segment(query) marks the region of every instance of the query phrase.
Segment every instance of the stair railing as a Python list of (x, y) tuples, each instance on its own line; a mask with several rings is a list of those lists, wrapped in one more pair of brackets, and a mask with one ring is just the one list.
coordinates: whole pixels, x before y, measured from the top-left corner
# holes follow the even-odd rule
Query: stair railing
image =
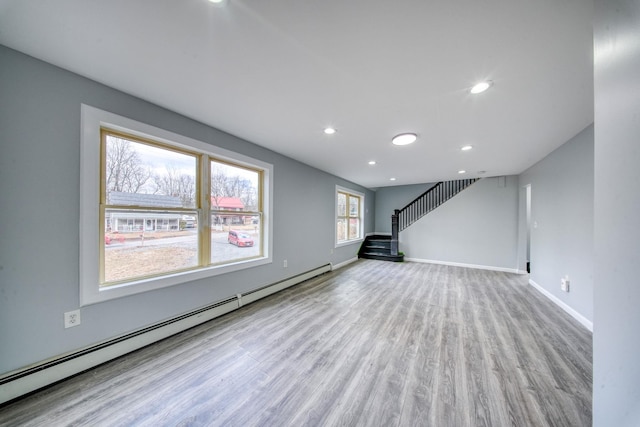
[(470, 185), (480, 179), (474, 178), (468, 179), (439, 182), (419, 196), (403, 208), (395, 211), (392, 217), (392, 243), (395, 239), (396, 245), (397, 252), (397, 234), (433, 210)]

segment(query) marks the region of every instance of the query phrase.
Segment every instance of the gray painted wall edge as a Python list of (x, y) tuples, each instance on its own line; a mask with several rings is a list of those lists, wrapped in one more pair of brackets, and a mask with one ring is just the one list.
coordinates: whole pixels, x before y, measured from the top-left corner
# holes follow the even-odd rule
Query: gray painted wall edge
[(627, 427), (640, 425), (640, 292), (638, 269), (640, 258), (640, 228), (637, 221), (640, 216), (640, 167), (640, 10), (640, 0), (596, 0), (594, 25), (595, 161), (595, 229), (594, 344), (593, 422), (596, 427), (614, 426)]

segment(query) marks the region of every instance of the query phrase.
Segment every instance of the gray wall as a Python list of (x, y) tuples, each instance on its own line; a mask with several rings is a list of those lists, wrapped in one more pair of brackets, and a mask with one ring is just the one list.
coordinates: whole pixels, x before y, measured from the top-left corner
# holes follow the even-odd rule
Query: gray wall
[(416, 198), (433, 186), (436, 183), (429, 183), (427, 184), (421, 184), (387, 187), (383, 187), (376, 190), (375, 211), (375, 231), (381, 233), (391, 233), (391, 217), (396, 209), (401, 209)]
[[(594, 153), (594, 128), (592, 124), (545, 158), (521, 174), (519, 178), (521, 202), (519, 248), (519, 265), (523, 270), (526, 262), (525, 252), (526, 236), (526, 220), (523, 209), (524, 203), (524, 186), (531, 185), (531, 221), (533, 225), (531, 229), (531, 270), (530, 279), (593, 323), (593, 271)], [(569, 294), (560, 290), (560, 279), (568, 274), (571, 283)]]
[(595, 226), (594, 359), (594, 426), (640, 426), (640, 228), (640, 0), (596, 0), (594, 33), (595, 49)]
[[(140, 328), (242, 292), (280, 280), (330, 262), (337, 264), (357, 256), (358, 244), (334, 249), (335, 184), (362, 191), (366, 196), (365, 232), (373, 232), (375, 193), (255, 145), (128, 95), (0, 46), (0, 237), (0, 374)], [(84, 307), (81, 326), (63, 329), (63, 312), (79, 308), (79, 224), (80, 103), (86, 104), (274, 164), (274, 260), (272, 264)], [(288, 268), (283, 268), (283, 259), (288, 259)]]
[(399, 240), (399, 248), (409, 258), (466, 264), (515, 270), (517, 266), (518, 196), (518, 178), (514, 176), (503, 177), (506, 186), (499, 186), (500, 178), (484, 178), (466, 189), (400, 233)]

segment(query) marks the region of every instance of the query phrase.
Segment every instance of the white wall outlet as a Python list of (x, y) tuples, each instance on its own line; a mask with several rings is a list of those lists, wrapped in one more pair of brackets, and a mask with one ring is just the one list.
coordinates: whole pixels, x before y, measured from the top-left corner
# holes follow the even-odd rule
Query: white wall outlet
[(288, 261), (285, 259), (283, 262), (283, 267), (286, 268), (288, 267)]
[(570, 290), (570, 281), (568, 276), (564, 276), (566, 277), (561, 278), (561, 290), (565, 292), (569, 292)]
[(68, 328), (80, 325), (81, 321), (80, 309), (64, 313), (64, 328)]

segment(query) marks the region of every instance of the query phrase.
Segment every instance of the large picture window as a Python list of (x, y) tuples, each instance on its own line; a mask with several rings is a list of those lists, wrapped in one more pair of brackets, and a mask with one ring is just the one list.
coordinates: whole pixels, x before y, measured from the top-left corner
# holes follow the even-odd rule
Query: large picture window
[(271, 165), (194, 140), (83, 105), (83, 131), (81, 161), (81, 301), (83, 305), (168, 286), (270, 262), (270, 187)]
[(341, 187), (336, 187), (336, 245), (345, 244), (363, 240), (363, 216), (364, 194)]

